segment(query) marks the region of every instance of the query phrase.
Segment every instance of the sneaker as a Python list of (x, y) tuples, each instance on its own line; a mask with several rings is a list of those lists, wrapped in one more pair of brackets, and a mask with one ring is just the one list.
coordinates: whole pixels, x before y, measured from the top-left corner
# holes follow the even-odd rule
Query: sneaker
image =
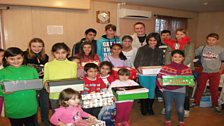
[(188, 110), (184, 110), (184, 117), (189, 117), (190, 111)]
[(177, 126), (185, 126), (184, 122), (179, 122), (179, 125)]
[(165, 124), (165, 126), (171, 126), (171, 121), (166, 121)]
[(163, 98), (161, 97), (156, 98), (158, 99), (158, 102), (163, 102)]
[(195, 107), (199, 107), (199, 105), (193, 102), (190, 106), (191, 108)]
[(216, 112), (221, 112), (222, 110), (220, 106), (217, 106), (214, 108)]
[(163, 108), (161, 112), (162, 115), (165, 115), (165, 108)]

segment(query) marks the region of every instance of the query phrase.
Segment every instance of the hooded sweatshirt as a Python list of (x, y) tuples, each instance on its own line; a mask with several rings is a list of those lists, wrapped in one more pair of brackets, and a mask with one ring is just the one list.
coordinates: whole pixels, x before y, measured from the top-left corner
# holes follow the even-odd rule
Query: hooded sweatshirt
[(97, 53), (100, 59), (100, 61), (103, 61), (106, 56), (110, 56), (111, 54), (111, 49), (110, 49), (112, 45), (112, 44), (117, 43), (121, 43), (120, 39), (116, 36), (115, 37), (110, 39), (106, 37), (108, 36), (104, 35), (98, 40), (97, 41)]

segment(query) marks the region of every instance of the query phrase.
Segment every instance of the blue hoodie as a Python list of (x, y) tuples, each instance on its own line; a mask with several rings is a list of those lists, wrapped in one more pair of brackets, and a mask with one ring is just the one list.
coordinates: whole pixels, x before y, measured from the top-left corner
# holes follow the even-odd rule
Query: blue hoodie
[(103, 61), (106, 56), (111, 55), (111, 52), (110, 47), (111, 47), (113, 43), (117, 43), (121, 44), (121, 43), (120, 39), (116, 36), (115, 37), (110, 39), (105, 36), (107, 35), (103, 35), (98, 41), (97, 39), (97, 53), (100, 59), (100, 61)]

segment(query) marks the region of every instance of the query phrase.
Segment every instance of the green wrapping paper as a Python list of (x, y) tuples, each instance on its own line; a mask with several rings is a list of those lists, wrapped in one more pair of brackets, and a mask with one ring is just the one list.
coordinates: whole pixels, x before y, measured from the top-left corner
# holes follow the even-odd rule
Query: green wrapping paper
[(194, 86), (194, 77), (192, 76), (163, 76), (162, 78), (162, 82), (163, 86)]

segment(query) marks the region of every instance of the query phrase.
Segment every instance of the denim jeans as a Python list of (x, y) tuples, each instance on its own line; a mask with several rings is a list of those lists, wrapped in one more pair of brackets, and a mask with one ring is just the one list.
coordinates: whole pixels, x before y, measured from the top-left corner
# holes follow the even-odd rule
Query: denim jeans
[(165, 105), (165, 118), (167, 121), (171, 120), (171, 116), (172, 110), (173, 101), (175, 101), (177, 114), (178, 114), (178, 118), (179, 122), (183, 122), (184, 118), (184, 105), (185, 97), (185, 93), (174, 92), (168, 91), (164, 91)]

